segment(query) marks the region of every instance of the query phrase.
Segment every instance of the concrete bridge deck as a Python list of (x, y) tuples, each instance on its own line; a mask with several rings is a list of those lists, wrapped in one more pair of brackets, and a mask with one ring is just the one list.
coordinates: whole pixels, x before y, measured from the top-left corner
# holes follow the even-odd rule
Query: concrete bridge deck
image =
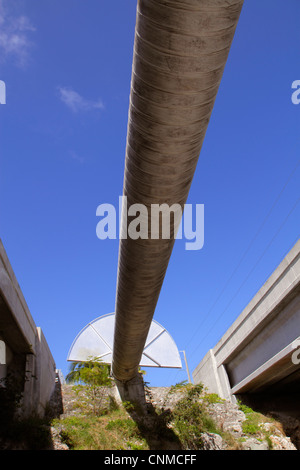
[(272, 392), (283, 390), (291, 392), (300, 389), (300, 263), (300, 239), (298, 241), (240, 315), (213, 349), (208, 352), (193, 372), (193, 376), (195, 383), (203, 382), (210, 391), (217, 393), (222, 397), (234, 399), (235, 395), (244, 394), (256, 394), (272, 390)]

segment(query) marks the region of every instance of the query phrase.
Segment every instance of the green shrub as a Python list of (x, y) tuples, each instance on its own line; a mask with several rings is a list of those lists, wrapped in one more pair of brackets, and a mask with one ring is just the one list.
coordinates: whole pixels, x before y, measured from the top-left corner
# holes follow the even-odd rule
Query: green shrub
[(254, 413), (254, 410), (248, 406), (244, 404), (240, 401), (238, 399), (238, 405), (240, 410), (245, 413), (245, 415), (252, 413)]
[(219, 403), (221, 403), (225, 401), (224, 399), (220, 398), (218, 394), (214, 393), (208, 393), (210, 394), (205, 394), (205, 396), (203, 398), (204, 401), (210, 404)]
[(98, 358), (91, 358), (90, 360), (83, 362), (76, 362), (72, 363), (69, 373), (66, 378), (67, 383), (72, 383), (76, 384), (73, 388), (79, 398), (76, 405), (86, 413), (91, 413), (95, 415), (100, 416), (107, 412), (108, 408), (112, 405), (112, 399), (109, 401), (107, 394), (107, 387), (112, 387), (112, 380), (110, 376), (110, 368), (107, 364), (103, 364)]
[(249, 434), (253, 435), (258, 433), (259, 432), (259, 428), (254, 424), (246, 420), (242, 425), (242, 429), (245, 434)]
[(199, 384), (187, 390), (186, 396), (177, 403), (172, 414), (172, 423), (184, 447), (190, 449), (200, 449), (202, 444), (201, 434), (205, 432), (218, 433), (218, 430), (214, 422), (207, 412), (204, 405), (200, 400), (203, 389), (203, 384)]

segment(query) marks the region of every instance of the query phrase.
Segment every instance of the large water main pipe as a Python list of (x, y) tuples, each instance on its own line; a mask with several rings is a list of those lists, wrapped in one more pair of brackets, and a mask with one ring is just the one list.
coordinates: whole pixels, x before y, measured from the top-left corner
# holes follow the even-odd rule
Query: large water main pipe
[[(152, 204), (180, 204), (182, 208), (186, 202), (203, 141), (244, 0), (138, 0), (128, 123), (123, 195), (127, 197), (128, 208), (135, 203), (144, 204), (147, 208)], [(115, 310), (116, 314), (112, 370), (115, 378), (125, 383), (137, 375), (138, 367), (163, 282), (175, 239), (132, 239), (128, 237), (120, 239)], [(130, 221), (123, 210), (122, 216), (122, 232), (124, 237)]]

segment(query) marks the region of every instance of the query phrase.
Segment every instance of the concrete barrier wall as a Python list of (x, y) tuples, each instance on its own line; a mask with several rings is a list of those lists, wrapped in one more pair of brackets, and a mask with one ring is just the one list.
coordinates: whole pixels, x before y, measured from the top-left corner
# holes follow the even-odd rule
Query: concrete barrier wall
[[(6, 335), (10, 334), (7, 327), (11, 327), (12, 332), (11, 336), (13, 337), (17, 335), (16, 329), (18, 329), (18, 337), (21, 333), (24, 341), (24, 347), (26, 343), (30, 351), (34, 352), (36, 332), (36, 326), (19, 285), (8, 258), (1, 240), (0, 241), (0, 294), (9, 311), (5, 323)], [(1, 308), (1, 321), (4, 322), (4, 308)]]
[[(37, 327), (37, 353), (35, 357), (36, 365), (36, 378), (35, 376), (36, 383), (35, 387), (38, 392), (37, 408), (35, 411), (40, 415), (44, 415), (47, 405), (51, 397), (55, 387), (56, 371), (56, 365), (53, 358), (50, 350), (41, 328)], [(35, 406), (33, 403), (33, 409)]]
[(36, 414), (43, 417), (48, 402), (55, 388), (56, 368), (54, 360), (41, 328), (36, 326), (16, 278), (2, 243), (0, 239), (0, 340), (1, 344), (0, 365), (0, 379), (6, 378), (7, 374), (11, 375), (20, 382), (20, 390), (23, 394), (20, 413), (25, 415)]

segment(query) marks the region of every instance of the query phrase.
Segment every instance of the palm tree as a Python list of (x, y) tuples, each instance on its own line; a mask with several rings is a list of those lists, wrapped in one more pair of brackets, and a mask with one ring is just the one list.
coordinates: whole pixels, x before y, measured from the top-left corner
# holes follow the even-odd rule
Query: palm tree
[(101, 360), (97, 357), (90, 357), (87, 361), (83, 362), (75, 362), (71, 363), (70, 367), (70, 371), (66, 377), (66, 382), (70, 384), (71, 383), (82, 383), (87, 385), (102, 386), (112, 386), (112, 380), (110, 376), (110, 366), (101, 362)]

